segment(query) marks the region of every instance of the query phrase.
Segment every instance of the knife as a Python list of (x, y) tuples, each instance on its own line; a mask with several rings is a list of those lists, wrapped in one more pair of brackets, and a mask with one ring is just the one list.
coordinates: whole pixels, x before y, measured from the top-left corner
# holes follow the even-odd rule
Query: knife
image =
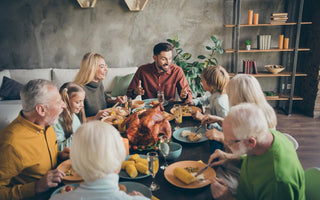
[(212, 163), (210, 163), (208, 164), (193, 177), (196, 177), (201, 174), (208, 168), (209, 168)]
[(195, 130), (195, 134), (196, 133), (201, 129), (202, 125), (203, 124), (199, 125), (199, 127)]

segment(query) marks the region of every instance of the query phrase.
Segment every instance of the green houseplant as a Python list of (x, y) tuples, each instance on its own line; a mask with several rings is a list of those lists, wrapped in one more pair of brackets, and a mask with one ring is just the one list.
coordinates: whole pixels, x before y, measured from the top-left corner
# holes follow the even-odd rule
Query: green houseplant
[(211, 36), (211, 40), (213, 41), (213, 46), (206, 46), (206, 50), (210, 51), (209, 55), (208, 56), (200, 55), (199, 54), (198, 59), (204, 60), (203, 62), (197, 61), (195, 61), (191, 62), (192, 53), (184, 52), (184, 51), (180, 46), (180, 40), (179, 42), (178, 37), (177, 35), (172, 39), (167, 39), (168, 42), (172, 44), (176, 52), (176, 54), (173, 59), (174, 63), (181, 67), (183, 70), (192, 92), (193, 97), (196, 97), (203, 94), (203, 88), (201, 80), (201, 73), (204, 68), (209, 65), (217, 65), (218, 61), (216, 57), (217, 55), (221, 55), (223, 53), (223, 49), (221, 47), (222, 42), (221, 40), (217, 40), (214, 36)]

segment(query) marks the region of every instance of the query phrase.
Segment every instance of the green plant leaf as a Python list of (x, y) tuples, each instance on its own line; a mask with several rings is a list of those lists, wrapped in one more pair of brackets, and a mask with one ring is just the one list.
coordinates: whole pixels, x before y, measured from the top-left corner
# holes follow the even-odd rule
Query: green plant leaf
[(173, 41), (171, 39), (167, 39), (166, 41), (172, 44)]
[(213, 36), (211, 36), (211, 40), (215, 43), (217, 42), (217, 39)]
[(173, 40), (177, 41), (178, 39), (178, 35), (175, 35), (173, 39)]
[(207, 46), (206, 47), (207, 50), (211, 50), (211, 47)]
[(206, 57), (204, 55), (200, 55), (199, 54), (198, 59), (205, 59)]
[(183, 57), (185, 60), (189, 60), (190, 59), (192, 55), (189, 53), (185, 53), (184, 52)]

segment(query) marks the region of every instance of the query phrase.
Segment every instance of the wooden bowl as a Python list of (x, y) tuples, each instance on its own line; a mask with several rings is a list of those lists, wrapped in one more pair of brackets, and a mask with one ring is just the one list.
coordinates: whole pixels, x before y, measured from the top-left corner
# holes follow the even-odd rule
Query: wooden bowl
[(265, 65), (265, 69), (266, 69), (272, 73), (273, 74), (277, 74), (284, 70), (285, 68), (284, 66), (280, 65)]

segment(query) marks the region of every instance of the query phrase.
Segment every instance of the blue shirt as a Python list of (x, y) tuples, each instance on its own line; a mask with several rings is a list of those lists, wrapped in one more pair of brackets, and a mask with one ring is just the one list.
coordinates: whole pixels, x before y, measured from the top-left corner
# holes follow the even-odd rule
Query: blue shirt
[(103, 179), (98, 179), (92, 182), (86, 182), (82, 184), (77, 188), (73, 191), (69, 191), (71, 192), (57, 194), (50, 198), (50, 200), (77, 200), (81, 199), (92, 200), (99, 200), (103, 199), (116, 200), (146, 200), (150, 199), (143, 196), (131, 196), (122, 191), (119, 190), (119, 188), (118, 184), (119, 178), (118, 174), (107, 174), (106, 177), (102, 178)]

